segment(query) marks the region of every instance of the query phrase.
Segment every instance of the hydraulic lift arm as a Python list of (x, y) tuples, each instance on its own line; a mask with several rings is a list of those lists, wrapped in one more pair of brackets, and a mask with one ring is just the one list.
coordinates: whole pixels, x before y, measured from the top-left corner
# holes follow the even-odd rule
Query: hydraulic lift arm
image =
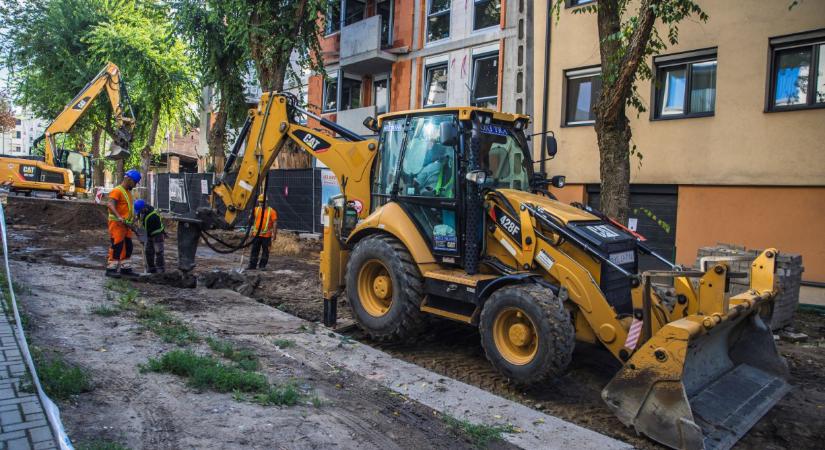
[(45, 163), (52, 165), (56, 164), (55, 155), (57, 147), (55, 141), (56, 135), (69, 132), (76, 123), (87, 111), (92, 103), (101, 93), (105, 89), (111, 104), (116, 127), (112, 150), (108, 158), (115, 159), (125, 159), (129, 157), (128, 147), (132, 139), (132, 131), (135, 121), (128, 100), (128, 95), (122, 80), (119, 68), (113, 63), (109, 62), (75, 97), (46, 129), (44, 134), (45, 140)]

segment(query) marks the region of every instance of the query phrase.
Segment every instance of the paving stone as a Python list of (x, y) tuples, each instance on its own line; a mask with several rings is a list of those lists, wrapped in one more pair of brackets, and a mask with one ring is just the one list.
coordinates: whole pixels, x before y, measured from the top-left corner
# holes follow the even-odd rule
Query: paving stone
[(26, 414), (24, 418), (25, 422), (26, 421), (45, 420), (46, 419), (43, 413), (35, 413), (33, 414)]
[(1, 442), (13, 439), (21, 438), (26, 436), (26, 431), (24, 430), (17, 430), (19, 431), (14, 431), (10, 432), (0, 433), (0, 442)]
[(16, 394), (14, 390), (9, 388), (5, 388), (7, 389), (0, 389), (0, 399), (11, 399), (16, 397)]
[(30, 429), (28, 432), (32, 442), (52, 441), (52, 435), (51, 430), (48, 425), (34, 429)]
[(23, 438), (19, 439), (12, 440), (7, 442), (7, 450), (30, 450), (31, 446), (27, 438)]
[(15, 424), (19, 423), (23, 421), (22, 416), (19, 411), (8, 411), (0, 413), (0, 424), (2, 424), (4, 428), (9, 425)]
[(39, 442), (34, 444), (33, 447), (34, 450), (50, 450), (55, 449), (57, 448), (54, 442), (52, 441), (42, 441), (44, 442)]
[(43, 412), (39, 402), (27, 402), (20, 405), (20, 406), (24, 414), (31, 414)]
[(8, 405), (1, 405), (0, 408), (0, 412), (7, 411), (18, 410), (19, 407), (18, 404), (12, 404)]
[(7, 426), (3, 426), (5, 431), (13, 431), (27, 429), (35, 428), (43, 426), (47, 424), (45, 420), (40, 420), (38, 421), (24, 422)]

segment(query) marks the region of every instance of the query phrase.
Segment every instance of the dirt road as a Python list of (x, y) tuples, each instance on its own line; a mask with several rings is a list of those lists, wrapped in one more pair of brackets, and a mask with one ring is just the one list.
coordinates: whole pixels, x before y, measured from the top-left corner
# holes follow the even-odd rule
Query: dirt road
[[(447, 376), (466, 382), (572, 422), (623, 440), (642, 448), (659, 448), (654, 442), (636, 436), (612, 415), (600, 398), (600, 390), (614, 374), (619, 366), (608, 353), (600, 349), (578, 347), (570, 370), (560, 379), (526, 391), (515, 388), (492, 369), (484, 358), (477, 333), (472, 329), (449, 322), (438, 322), (435, 328), (414, 345), (380, 344), (367, 341), (357, 330), (350, 331), (352, 336), (401, 358)], [(820, 448), (825, 438), (825, 379), (821, 376), (825, 370), (825, 318), (811, 314), (798, 314), (796, 327), (810, 336), (808, 342), (800, 344), (779, 343), (780, 352), (787, 358), (791, 372), (791, 383), (796, 387), (737, 444), (737, 448), (770, 449)], [(259, 273), (260, 283), (251, 295), (263, 303), (312, 321), (321, 320), (322, 305), (317, 274), (317, 256), (310, 251), (299, 257), (272, 257), (268, 270)], [(15, 221), (13, 257), (28, 262), (47, 261), (66, 266), (103, 268), (100, 250), (106, 238), (102, 228), (95, 230), (68, 225), (65, 232), (43, 233), (43, 226)], [(198, 253), (199, 271), (240, 268), (239, 256), (224, 258), (202, 247)], [(339, 309), (341, 322), (350, 319), (345, 299)]]

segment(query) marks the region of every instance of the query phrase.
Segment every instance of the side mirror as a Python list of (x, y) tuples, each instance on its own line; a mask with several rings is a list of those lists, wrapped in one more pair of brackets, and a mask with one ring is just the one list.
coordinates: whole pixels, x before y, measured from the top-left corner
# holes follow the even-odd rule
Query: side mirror
[(554, 158), (558, 151), (556, 138), (552, 134), (545, 137), (546, 141), (547, 155), (550, 158)]
[(550, 184), (554, 187), (558, 188), (562, 188), (565, 186), (566, 182), (566, 177), (563, 175), (558, 175), (551, 177)]
[(362, 125), (371, 131), (375, 133), (379, 131), (378, 121), (374, 118), (370, 116), (369, 116), (364, 119)]
[(442, 122), (440, 125), (440, 143), (445, 146), (456, 146), (458, 143), (458, 129), (454, 122)]

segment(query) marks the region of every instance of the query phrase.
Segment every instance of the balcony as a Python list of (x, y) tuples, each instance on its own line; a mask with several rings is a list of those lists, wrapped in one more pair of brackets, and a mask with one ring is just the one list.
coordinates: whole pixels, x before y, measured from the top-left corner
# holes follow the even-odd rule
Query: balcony
[(365, 136), (374, 135), (375, 133), (363, 126), (364, 119), (369, 116), (375, 117), (376, 113), (375, 106), (362, 107), (362, 108), (343, 110), (337, 112), (336, 123), (360, 135)]
[(349, 73), (361, 75), (387, 72), (391, 70), (391, 66), (396, 61), (397, 56), (382, 49), (381, 16), (377, 15), (344, 27), (341, 31), (340, 44), (340, 66)]

